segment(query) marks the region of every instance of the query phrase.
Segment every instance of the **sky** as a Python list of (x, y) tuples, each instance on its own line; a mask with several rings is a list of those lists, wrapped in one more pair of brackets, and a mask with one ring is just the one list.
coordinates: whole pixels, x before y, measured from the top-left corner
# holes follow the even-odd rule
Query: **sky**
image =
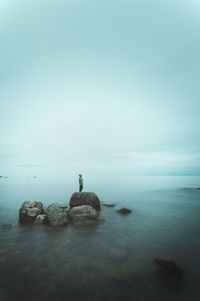
[(0, 0), (0, 170), (0, 176), (33, 176), (83, 174), (100, 175), (179, 174), (200, 174), (200, 125), (199, 121), (200, 103), (200, 3), (196, 0), (96, 0)]

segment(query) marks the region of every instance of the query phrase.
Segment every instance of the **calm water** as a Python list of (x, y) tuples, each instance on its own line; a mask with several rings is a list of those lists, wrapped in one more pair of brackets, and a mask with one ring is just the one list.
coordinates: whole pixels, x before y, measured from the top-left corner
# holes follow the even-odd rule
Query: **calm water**
[[(78, 228), (68, 225), (62, 228), (53, 228), (49, 226), (22, 226), (18, 224), (18, 213), (20, 205), (27, 199), (41, 201), (46, 206), (56, 201), (62, 205), (68, 205), (70, 196), (77, 188), (76, 182), (69, 179), (35, 178), (16, 178), (0, 179), (0, 300), (4, 301), (33, 300), (102, 300), (163, 300), (200, 301), (199, 275), (200, 265), (199, 257), (200, 251), (200, 190), (184, 190), (183, 187), (200, 187), (200, 177), (168, 177), (114, 177), (86, 179), (85, 191), (92, 191), (96, 192), (101, 201), (115, 202), (116, 206), (112, 208), (102, 207), (100, 218), (106, 219), (105, 223), (96, 227)], [(181, 282), (177, 284), (163, 281), (156, 273), (152, 264), (155, 257), (165, 257), (175, 259), (185, 270), (185, 275)], [(114, 211), (121, 207), (127, 207), (134, 210), (129, 216), (122, 216)], [(12, 223), (12, 229), (3, 229), (1, 226), (6, 223)]]

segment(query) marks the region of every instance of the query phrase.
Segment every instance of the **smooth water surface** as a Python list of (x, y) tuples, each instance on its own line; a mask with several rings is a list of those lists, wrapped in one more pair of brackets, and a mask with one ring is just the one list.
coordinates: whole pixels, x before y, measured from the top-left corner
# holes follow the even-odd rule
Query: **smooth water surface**
[[(69, 179), (35, 178), (0, 178), (0, 297), (0, 301), (21, 300), (147, 300), (168, 300), (195, 301), (200, 300), (199, 275), (200, 264), (199, 260), (200, 248), (200, 190), (183, 188), (196, 188), (200, 182), (200, 177), (105, 177), (86, 180), (85, 191), (93, 191), (97, 193), (101, 201), (115, 202), (116, 206), (111, 208), (103, 206), (99, 217), (106, 219), (104, 223), (97, 226), (80, 228), (70, 225), (60, 228), (55, 228), (48, 226), (18, 225), (18, 214), (20, 205), (27, 199), (41, 201), (45, 205), (56, 202), (68, 206), (70, 195), (77, 190), (76, 183), (71, 183)], [(155, 257), (173, 258), (186, 270), (182, 281), (176, 283), (163, 280), (156, 272), (153, 263)], [(116, 208), (127, 207), (133, 210), (131, 214), (124, 216), (116, 213)], [(12, 229), (3, 229), (1, 225), (12, 223)]]

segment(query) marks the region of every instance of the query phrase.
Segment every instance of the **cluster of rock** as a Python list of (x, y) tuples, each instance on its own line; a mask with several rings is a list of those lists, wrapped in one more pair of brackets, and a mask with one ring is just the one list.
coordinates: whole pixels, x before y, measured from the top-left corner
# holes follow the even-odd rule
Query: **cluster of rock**
[(100, 202), (96, 194), (91, 192), (86, 192), (82, 193), (74, 193), (70, 200), (70, 209), (63, 207), (56, 203), (54, 203), (44, 208), (43, 204), (40, 202), (25, 201), (22, 205), (19, 212), (19, 221), (22, 223), (27, 223), (44, 224), (48, 223), (54, 226), (62, 226), (66, 225), (71, 222), (72, 223), (78, 223), (83, 222), (88, 224), (102, 222), (102, 220), (98, 219), (98, 212), (100, 209)]
[[(99, 198), (95, 193), (91, 192), (76, 192), (71, 196), (69, 206), (70, 204), (70, 208), (60, 206), (58, 203), (54, 203), (44, 208), (43, 204), (41, 202), (33, 201), (25, 201), (22, 205), (19, 211), (19, 220), (21, 223), (50, 224), (53, 226), (63, 226), (69, 223), (72, 223), (77, 225), (82, 223), (87, 224), (93, 224), (100, 223), (104, 220), (98, 218), (98, 212), (101, 208)], [(126, 208), (120, 208), (122, 209), (116, 210), (118, 213), (125, 214), (132, 212), (133, 211)], [(116, 204), (107, 203), (103, 206), (112, 207)]]

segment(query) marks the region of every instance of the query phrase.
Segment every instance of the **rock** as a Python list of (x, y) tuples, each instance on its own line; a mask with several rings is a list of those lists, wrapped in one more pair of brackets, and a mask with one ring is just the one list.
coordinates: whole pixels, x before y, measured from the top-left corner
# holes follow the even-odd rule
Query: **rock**
[(183, 276), (184, 272), (184, 271), (174, 260), (168, 259), (159, 258), (155, 258), (154, 263), (155, 266), (157, 270), (161, 276), (170, 279), (168, 278), (175, 279), (179, 279)]
[(35, 202), (29, 201), (25, 201), (22, 205), (19, 212), (19, 220), (20, 222), (29, 223), (33, 223), (38, 215), (43, 213), (43, 204), (40, 202), (33, 201)]
[(126, 208), (122, 208), (115, 211), (122, 214), (128, 214), (132, 212), (132, 210)]
[(38, 215), (34, 223), (37, 224), (44, 224), (48, 223), (48, 219), (46, 214), (42, 214)]
[(98, 197), (95, 193), (91, 192), (80, 192), (82, 193), (76, 192), (75, 194), (74, 192), (70, 199), (70, 208), (76, 207), (77, 206), (88, 205), (92, 206), (95, 210), (100, 210), (100, 202)]
[(84, 228), (82, 227), (98, 226), (100, 224), (105, 222), (105, 220), (103, 219), (96, 219), (94, 220), (88, 219), (84, 220), (78, 220), (73, 222), (73, 224), (74, 226)]
[(83, 206), (78, 206), (74, 207), (69, 211), (69, 215), (73, 223), (74, 222), (86, 220), (96, 220), (97, 218), (97, 212), (92, 206), (88, 205), (81, 205)]
[(108, 203), (104, 203), (103, 206), (112, 207), (116, 206), (114, 205), (116, 204)]
[(69, 220), (69, 216), (67, 210), (63, 209), (59, 204), (55, 203), (45, 208), (45, 212), (47, 216), (48, 220), (49, 221), (51, 225), (56, 226), (63, 226), (67, 224), (68, 224)]
[(3, 226), (2, 224), (2, 228), (7, 229), (9, 229), (13, 226), (10, 224), (4, 224)]

